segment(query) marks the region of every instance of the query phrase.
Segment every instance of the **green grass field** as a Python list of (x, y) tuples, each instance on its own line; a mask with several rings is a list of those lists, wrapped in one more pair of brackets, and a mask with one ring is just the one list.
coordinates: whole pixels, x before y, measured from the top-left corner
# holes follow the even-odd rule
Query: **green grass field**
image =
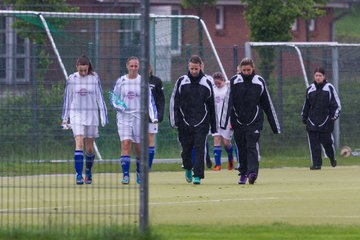
[[(255, 239), (360, 239), (360, 222), (360, 178), (358, 177), (360, 166), (340, 166), (335, 168), (325, 167), (320, 171), (311, 171), (304, 167), (266, 168), (260, 169), (259, 177), (254, 185), (237, 185), (238, 176), (235, 171), (223, 170), (219, 172), (208, 171), (200, 186), (186, 183), (183, 172), (150, 172), (150, 205), (150, 223), (157, 240), (160, 235), (162, 239), (233, 239), (239, 236)], [(0, 178), (0, 218), (2, 228), (14, 224), (47, 226), (44, 229), (53, 230), (76, 223), (80, 229), (82, 224), (95, 228), (117, 224), (138, 224), (138, 199), (139, 189), (134, 180), (133, 173), (130, 186), (120, 186), (120, 174), (94, 174), (94, 185), (75, 186), (73, 175), (47, 175)], [(8, 234), (5, 238), (0, 239), (11, 239)]]

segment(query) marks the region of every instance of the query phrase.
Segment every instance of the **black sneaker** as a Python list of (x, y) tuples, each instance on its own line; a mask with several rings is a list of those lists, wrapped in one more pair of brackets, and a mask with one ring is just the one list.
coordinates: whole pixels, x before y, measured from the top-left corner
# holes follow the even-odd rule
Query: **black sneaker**
[(250, 173), (248, 176), (248, 180), (249, 184), (254, 184), (257, 178), (257, 174), (255, 173)]
[(337, 161), (335, 159), (331, 160), (330, 158), (330, 162), (332, 167), (336, 167), (337, 165)]
[(310, 170), (321, 170), (321, 166), (317, 165), (312, 165), (311, 167), (310, 165)]

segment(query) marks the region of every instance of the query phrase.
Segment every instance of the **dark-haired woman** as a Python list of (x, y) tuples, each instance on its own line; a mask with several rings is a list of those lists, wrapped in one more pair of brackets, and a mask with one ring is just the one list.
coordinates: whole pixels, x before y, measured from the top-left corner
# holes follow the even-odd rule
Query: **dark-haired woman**
[(334, 129), (334, 121), (339, 118), (341, 107), (340, 100), (334, 86), (328, 82), (325, 77), (325, 70), (318, 66), (314, 71), (314, 81), (308, 88), (306, 92), (306, 96), (301, 115), (303, 123), (306, 124), (306, 129), (308, 133), (308, 138), (310, 150), (312, 165), (310, 166), (310, 170), (320, 170), (322, 165), (321, 149), (321, 145), (324, 147), (326, 154), (329, 158), (332, 167), (336, 167), (337, 163), (335, 157), (335, 151), (332, 133)]
[(62, 118), (62, 124), (63, 128), (67, 128), (69, 122), (76, 142), (74, 157), (76, 176), (76, 184), (80, 185), (84, 184), (83, 174), (84, 150), (85, 146), (86, 165), (85, 176), (85, 184), (92, 184), (92, 168), (95, 156), (94, 149), (94, 138), (99, 137), (98, 129), (99, 121), (99, 113), (100, 111), (101, 124), (104, 128), (107, 122), (107, 109), (103, 98), (99, 75), (94, 70), (88, 56), (82, 56), (77, 59), (76, 66), (77, 71), (68, 77), (65, 91)]
[[(188, 73), (180, 77), (175, 84), (170, 101), (170, 120), (171, 126), (178, 129), (178, 137), (182, 147), (182, 151), (181, 155), (184, 169), (185, 169), (185, 178), (188, 183), (199, 184), (204, 177), (204, 163), (206, 155), (206, 142), (210, 127), (212, 133), (217, 132), (216, 115), (212, 82), (204, 74), (202, 70), (203, 63), (201, 58), (194, 54), (190, 59), (188, 65)], [(193, 146), (195, 149), (196, 154), (194, 165), (191, 160)]]
[(230, 80), (230, 90), (225, 98), (220, 121), (221, 128), (226, 129), (229, 118), (234, 132), (234, 136), (238, 151), (238, 156), (240, 165), (238, 169), (240, 177), (238, 184), (246, 184), (248, 179), (249, 184), (254, 184), (258, 176), (259, 168), (259, 143), (260, 133), (263, 128), (264, 114), (265, 113), (274, 134), (280, 134), (280, 127), (278, 122), (276, 113), (264, 80), (261, 76), (255, 74), (255, 64), (251, 58), (244, 58), (240, 64), (240, 72)]

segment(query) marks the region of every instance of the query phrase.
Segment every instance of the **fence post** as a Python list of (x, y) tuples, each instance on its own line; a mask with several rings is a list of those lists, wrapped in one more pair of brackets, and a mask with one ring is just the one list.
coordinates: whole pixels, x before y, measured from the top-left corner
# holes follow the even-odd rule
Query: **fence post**
[[(338, 94), (340, 95), (339, 86), (339, 75), (338, 56), (338, 49), (337, 47), (333, 47), (331, 48), (332, 54), (332, 64), (333, 84)], [(340, 119), (337, 119), (337, 121), (335, 121), (334, 128), (334, 140), (335, 148), (338, 149), (340, 148)]]
[(233, 48), (233, 64), (234, 74), (238, 73), (237, 72), (238, 60), (238, 50), (239, 46), (238, 45), (234, 45)]
[(39, 112), (38, 105), (38, 89), (37, 72), (37, 46), (34, 42), (31, 45), (31, 65), (30, 69), (31, 73), (32, 95), (32, 99), (33, 121), (33, 130), (32, 128), (33, 134), (33, 150), (34, 148), (33, 154), (37, 156), (33, 158), (36, 159), (40, 156), (38, 156), (39, 148), (38, 150), (39, 144), (39, 121), (38, 116)]

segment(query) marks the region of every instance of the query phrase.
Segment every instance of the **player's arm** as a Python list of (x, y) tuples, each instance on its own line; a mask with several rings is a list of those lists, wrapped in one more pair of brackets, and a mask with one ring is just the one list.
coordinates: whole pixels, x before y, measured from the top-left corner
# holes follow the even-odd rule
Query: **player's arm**
[(103, 97), (101, 83), (100, 84), (100, 79), (98, 75), (96, 75), (97, 79), (97, 83), (98, 83), (96, 90), (96, 96), (97, 102), (100, 112), (101, 124), (103, 127), (108, 123), (107, 114), (107, 108)]
[(152, 123), (157, 123), (158, 121), (158, 114), (157, 109), (154, 98), (152, 94), (150, 87), (149, 90), (149, 95), (148, 93), (149, 97), (149, 116)]
[(230, 81), (230, 85), (228, 89), (224, 99), (222, 108), (220, 116), (220, 126), (222, 129), (226, 129), (228, 125), (230, 116), (233, 108), (232, 97), (233, 93), (232, 92), (232, 88), (234, 84), (235, 78), (236, 80), (236, 74)]
[(70, 77), (69, 77), (66, 82), (66, 84), (64, 94), (64, 98), (62, 114), (62, 124), (61, 124), (63, 128), (67, 128), (68, 120), (69, 122), (70, 111), (70, 107), (72, 100), (72, 86), (70, 83)]
[(331, 84), (330, 86), (330, 91), (331, 95), (330, 102), (330, 116), (333, 121), (334, 121), (339, 118), (340, 113), (341, 109), (341, 105), (339, 97), (335, 89)]
[(158, 116), (158, 121), (160, 122), (164, 121), (163, 120), (165, 105), (165, 98), (163, 85), (161, 80), (159, 78), (159, 81), (156, 87), (157, 91), (156, 90), (157, 95), (156, 104)]
[(307, 124), (307, 120), (309, 115), (310, 105), (308, 92), (309, 88), (308, 88), (306, 92), (305, 99), (302, 109), (301, 114), (302, 118), (302, 122), (305, 124)]
[(182, 78), (179, 78), (175, 84), (175, 85), (170, 98), (169, 113), (169, 118), (171, 127), (176, 128), (177, 128), (180, 120), (180, 113), (179, 115), (180, 108), (179, 103), (180, 99), (179, 90), (180, 84), (184, 77), (180, 77)]
[(208, 82), (209, 87), (210, 85), (210, 95), (206, 102), (208, 110), (209, 110), (210, 121), (211, 133), (216, 133), (217, 131), (217, 125), (218, 127), (217, 119), (217, 115), (215, 106), (214, 93), (212, 85), (212, 84), (209, 79)]
[(259, 78), (261, 81), (263, 85), (263, 91), (260, 97), (260, 104), (264, 111), (267, 116), (268, 121), (272, 129), (273, 133), (278, 134), (280, 133), (280, 126), (275, 109), (268, 91), (264, 80), (260, 78)]

